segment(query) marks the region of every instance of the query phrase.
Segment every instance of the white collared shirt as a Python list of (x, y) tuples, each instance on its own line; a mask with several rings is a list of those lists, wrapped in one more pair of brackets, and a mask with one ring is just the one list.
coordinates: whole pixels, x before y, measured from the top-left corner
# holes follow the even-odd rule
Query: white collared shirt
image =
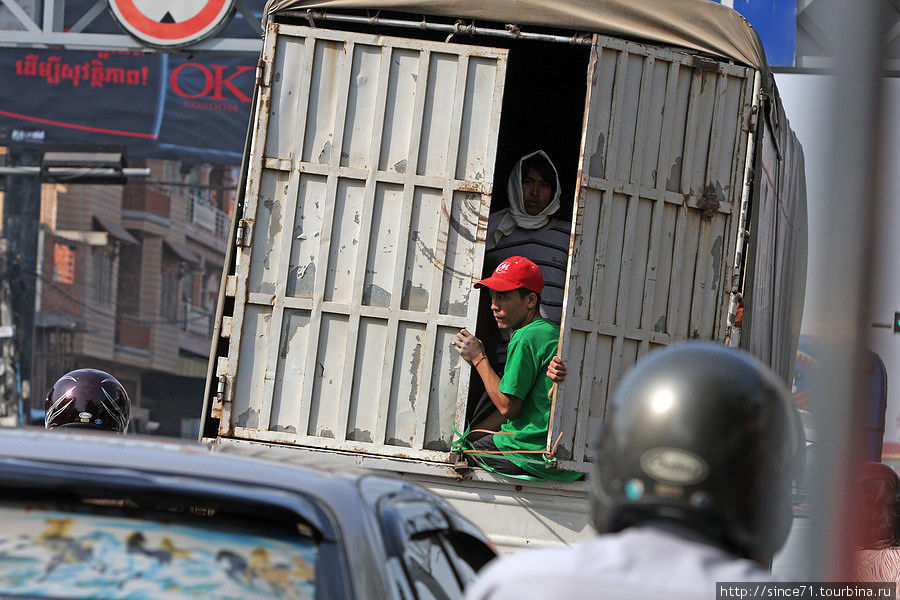
[(606, 534), (570, 547), (524, 551), (493, 561), (467, 590), (465, 600), (556, 600), (607, 599), (625, 600), (655, 598), (716, 598), (715, 582), (776, 581), (771, 573), (754, 561), (738, 558), (717, 547), (710, 545), (683, 527), (655, 524), (629, 528), (614, 534)]

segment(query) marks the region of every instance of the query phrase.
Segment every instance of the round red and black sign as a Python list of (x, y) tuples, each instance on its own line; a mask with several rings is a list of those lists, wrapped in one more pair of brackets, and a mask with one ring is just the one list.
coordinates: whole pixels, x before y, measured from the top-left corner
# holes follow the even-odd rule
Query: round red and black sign
[(216, 33), (227, 23), (233, 12), (234, 0), (108, 0), (110, 10), (118, 22), (133, 36), (147, 45), (165, 48), (173, 48), (187, 46), (198, 42)]

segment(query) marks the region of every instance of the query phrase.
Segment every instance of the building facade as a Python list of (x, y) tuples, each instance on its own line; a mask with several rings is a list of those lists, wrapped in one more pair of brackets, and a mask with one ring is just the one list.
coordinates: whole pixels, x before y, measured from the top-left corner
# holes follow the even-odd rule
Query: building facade
[(45, 184), (42, 189), (41, 227), (36, 288), (36, 321), (33, 407), (42, 407), (43, 395), (56, 378), (72, 368), (94, 367), (113, 373), (125, 386), (133, 400), (135, 431), (185, 437), (194, 437), (198, 428), (215, 311), (238, 170), (204, 165), (187, 166), (171, 160), (131, 161), (131, 165), (151, 168), (149, 179), (129, 181), (127, 185)]

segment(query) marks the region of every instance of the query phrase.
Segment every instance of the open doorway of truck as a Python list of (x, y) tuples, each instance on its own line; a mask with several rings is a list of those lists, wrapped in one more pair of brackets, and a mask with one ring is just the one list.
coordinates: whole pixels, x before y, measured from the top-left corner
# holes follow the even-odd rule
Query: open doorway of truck
[[(521, 157), (542, 149), (553, 162), (558, 172), (561, 191), (560, 210), (553, 216), (571, 224), (585, 106), (590, 46), (563, 43), (518, 40), (514, 41), (491, 39), (481, 43), (509, 48), (507, 71), (499, 132), (491, 209), (491, 215), (508, 207), (507, 183), (510, 172)], [(500, 372), (496, 357), (497, 326), (491, 315), (489, 293), (483, 290), (480, 297), (476, 334), (485, 344), (487, 353), (495, 369)], [(490, 412), (490, 401), (484, 397), (484, 387), (479, 376), (472, 370), (467, 415), (469, 422), (480, 420), (483, 412)], [(492, 265), (486, 264), (483, 276), (488, 276)]]

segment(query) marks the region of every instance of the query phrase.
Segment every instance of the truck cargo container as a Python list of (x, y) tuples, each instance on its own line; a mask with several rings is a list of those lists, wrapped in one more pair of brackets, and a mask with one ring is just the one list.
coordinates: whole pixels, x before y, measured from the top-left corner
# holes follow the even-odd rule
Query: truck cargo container
[[(488, 216), (502, 206), (507, 170), (525, 152), (543, 147), (557, 163), (565, 200), (560, 214), (572, 220), (559, 349), (571, 373), (554, 395), (547, 444), (560, 470), (590, 471), (589, 431), (603, 420), (607, 398), (624, 372), (651, 350), (686, 339), (708, 339), (743, 347), (767, 362), (789, 384), (798, 338), (806, 269), (806, 216), (802, 150), (788, 125), (759, 38), (743, 17), (726, 7), (702, 0), (522, 1), (280, 0), (269, 2), (242, 175), (213, 341), (201, 437), (224, 447), (260, 445), (269, 451), (318, 453), (332, 461), (402, 473), (444, 496), (483, 528), (501, 548), (564, 543), (589, 535), (586, 483), (511, 480), (466, 465), (452, 444), (465, 425), (471, 371), (450, 344), (460, 328), (476, 329), (480, 293), (471, 284), (481, 278)], [(739, 303), (743, 309), (743, 327), (734, 323)]]

